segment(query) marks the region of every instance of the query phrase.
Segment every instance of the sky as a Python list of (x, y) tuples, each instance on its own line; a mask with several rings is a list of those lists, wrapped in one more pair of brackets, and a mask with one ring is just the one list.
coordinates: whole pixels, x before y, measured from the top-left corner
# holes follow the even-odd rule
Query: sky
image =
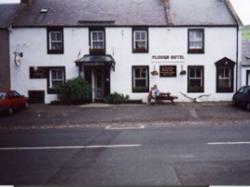
[[(250, 0), (230, 0), (232, 3), (239, 16), (244, 24), (245, 25), (250, 25)], [(19, 2), (19, 0), (0, 0), (0, 3), (12, 3)], [(201, 1), (202, 3), (202, 0)]]

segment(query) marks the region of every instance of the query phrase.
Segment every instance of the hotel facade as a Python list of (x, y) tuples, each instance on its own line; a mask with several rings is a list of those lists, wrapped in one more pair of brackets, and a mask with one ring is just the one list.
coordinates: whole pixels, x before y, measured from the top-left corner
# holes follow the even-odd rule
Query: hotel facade
[(129, 96), (131, 100), (141, 100), (146, 101), (150, 87), (156, 84), (161, 92), (168, 92), (179, 97), (177, 101), (191, 101), (182, 95), (183, 93), (191, 97), (207, 96), (201, 98), (201, 101), (230, 101), (238, 85), (238, 71), (239, 54), (238, 47), (239, 39), (238, 24), (230, 9), (228, 2), (223, 0), (196, 0), (109, 0), (105, 1), (95, 0), (77, 0), (73, 1), (65, 0), (23, 0), (17, 15), (11, 23), (9, 39), (10, 43), (10, 66), (11, 88), (30, 97), (33, 102), (49, 103), (57, 99), (56, 87), (68, 80), (80, 76), (87, 80), (92, 86), (92, 101), (101, 101), (111, 93), (116, 92)]

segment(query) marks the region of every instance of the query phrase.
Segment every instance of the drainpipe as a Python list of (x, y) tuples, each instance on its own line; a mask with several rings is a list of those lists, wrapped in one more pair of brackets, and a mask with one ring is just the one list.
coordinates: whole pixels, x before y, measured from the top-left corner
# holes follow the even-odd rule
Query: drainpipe
[(237, 29), (236, 36), (237, 34), (236, 38), (237, 40), (236, 43), (237, 41), (236, 47), (237, 45), (236, 54), (236, 92), (238, 90), (238, 86), (239, 82), (238, 84), (239, 78), (238, 76), (240, 75), (241, 77), (241, 73), (239, 73), (239, 25), (237, 25)]

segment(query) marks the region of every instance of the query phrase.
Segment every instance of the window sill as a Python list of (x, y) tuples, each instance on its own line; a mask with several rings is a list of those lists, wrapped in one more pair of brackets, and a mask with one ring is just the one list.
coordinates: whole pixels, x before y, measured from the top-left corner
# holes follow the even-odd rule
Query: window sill
[(205, 54), (204, 49), (188, 49), (188, 54), (204, 54), (204, 52)]
[(204, 93), (204, 90), (188, 90), (188, 93)]
[(58, 94), (59, 93), (57, 89), (49, 88), (48, 90), (48, 94)]
[(133, 49), (133, 53), (148, 53), (148, 49), (142, 48), (141, 49), (137, 48), (139, 49)]
[(91, 49), (89, 50), (90, 54), (91, 55), (105, 55), (105, 49)]
[(147, 88), (145, 89), (133, 89), (132, 92), (135, 93), (148, 93), (149, 91), (149, 89)]
[(62, 50), (48, 50), (48, 54), (64, 54), (64, 51)]

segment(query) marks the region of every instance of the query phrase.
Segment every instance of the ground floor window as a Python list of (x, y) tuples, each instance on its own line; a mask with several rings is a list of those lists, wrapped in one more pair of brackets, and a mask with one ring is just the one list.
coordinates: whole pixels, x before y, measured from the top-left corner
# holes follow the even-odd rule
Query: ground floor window
[(56, 68), (54, 69), (50, 69), (49, 72), (49, 89), (55, 90), (58, 87), (63, 84), (64, 84), (65, 80), (65, 72), (64, 68)]
[(221, 91), (232, 90), (233, 86), (232, 79), (232, 69), (229, 67), (219, 67), (218, 70), (218, 91)]
[(217, 76), (216, 74), (217, 80), (217, 92), (223, 92), (221, 93), (229, 92), (233, 92), (234, 88), (234, 67), (235, 63), (229, 59), (228, 58), (224, 58), (216, 62), (216, 68)]
[(149, 67), (147, 66), (133, 66), (132, 69), (132, 86), (133, 92), (148, 92), (149, 90)]
[(188, 92), (204, 92), (204, 67), (202, 66), (189, 66), (188, 69)]

